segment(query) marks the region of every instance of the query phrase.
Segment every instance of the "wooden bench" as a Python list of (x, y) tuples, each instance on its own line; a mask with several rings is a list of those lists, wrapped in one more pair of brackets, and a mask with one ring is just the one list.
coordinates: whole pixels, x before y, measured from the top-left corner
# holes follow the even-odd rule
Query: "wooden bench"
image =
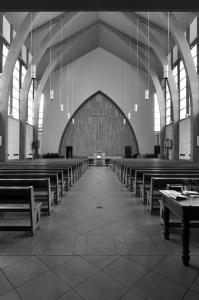
[(50, 180), (51, 190), (55, 192), (54, 196), (55, 204), (58, 204), (61, 200), (61, 185), (59, 184), (58, 175), (57, 173), (39, 173), (21, 172), (1, 172), (0, 170), (0, 178), (5, 179), (11, 178), (15, 179), (28, 178), (33, 179), (38, 178), (42, 179), (43, 178), (49, 178)]
[[(0, 186), (0, 214), (1, 212), (0, 218), (1, 222), (0, 223), (0, 231), (30, 231), (31, 235), (33, 235), (35, 230), (39, 228), (40, 224), (40, 213), (41, 203), (37, 202), (37, 204), (34, 199), (33, 187), (6, 187)], [(6, 215), (6, 213), (9, 213), (9, 216), (14, 214), (16, 217), (16, 212), (17, 213), (21, 213), (25, 218), (22, 220), (27, 222), (27, 218), (28, 216), (28, 224), (22, 225), (17, 223), (16, 218), (14, 220), (14, 224), (10, 225), (11, 221)], [(20, 223), (22, 222), (21, 215), (20, 215)], [(7, 224), (3, 224), (3, 220)]]
[(65, 190), (66, 181), (64, 179), (64, 174), (62, 169), (54, 168), (43, 167), (37, 166), (24, 166), (19, 165), (15, 166), (8, 166), (5, 168), (4, 166), (3, 169), (0, 165), (0, 172), (11, 173), (15, 172), (20, 173), (28, 173), (26, 172), (35, 173), (57, 173), (58, 175), (59, 184), (61, 185), (61, 197), (63, 197)]
[(34, 192), (34, 196), (35, 202), (41, 202), (42, 204), (41, 208), (41, 212), (47, 212), (48, 215), (50, 215), (53, 209), (54, 201), (54, 193), (55, 192), (51, 191), (50, 180), (49, 178), (29, 178), (17, 179), (19, 178), (11, 179), (4, 179), (0, 178), (0, 186), (27, 186), (33, 186)]
[[(174, 167), (170, 168), (152, 168), (137, 170), (135, 170), (134, 187), (134, 191), (137, 197), (139, 194), (141, 185), (143, 182), (143, 174), (146, 173), (155, 173), (164, 174), (168, 173), (173, 174), (190, 173), (199, 173), (199, 168), (183, 168), (185, 167), (179, 168)], [(139, 190), (138, 188), (139, 186)]]
[(153, 211), (160, 208), (159, 204), (159, 200), (161, 196), (161, 192), (160, 194), (159, 190), (166, 190), (167, 184), (182, 184), (183, 186), (187, 186), (191, 187), (194, 185), (199, 185), (199, 176), (197, 177), (177, 177), (173, 178), (169, 177), (152, 177), (151, 180), (151, 184), (150, 189), (151, 190), (147, 191), (147, 207), (150, 213), (152, 214)]
[(176, 172), (171, 173), (169, 172), (164, 171), (162, 172), (156, 173), (150, 172), (152, 173), (143, 173), (143, 179), (141, 184), (140, 185), (140, 189), (141, 195), (140, 193), (142, 203), (145, 204), (147, 199), (147, 191), (151, 190), (150, 189), (151, 183), (151, 178), (154, 177), (168, 177), (172, 178), (179, 177), (194, 177), (198, 178), (199, 176), (199, 171), (194, 173), (190, 171), (180, 173)]

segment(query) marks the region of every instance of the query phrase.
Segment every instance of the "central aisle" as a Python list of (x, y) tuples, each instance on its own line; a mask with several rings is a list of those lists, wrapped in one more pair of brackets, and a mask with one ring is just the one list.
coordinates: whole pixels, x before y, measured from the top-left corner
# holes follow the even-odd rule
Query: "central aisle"
[(165, 241), (162, 236), (159, 216), (151, 216), (135, 197), (123, 186), (108, 167), (90, 167), (79, 180), (66, 194), (61, 204), (55, 207), (51, 216), (42, 216), (41, 221), (41, 228), (33, 238), (26, 238), (23, 233), (7, 233), (1, 238), (0, 251), (0, 295), (5, 295), (0, 299), (47, 300), (65, 299), (72, 300), (167, 300), (178, 300), (199, 299), (198, 255), (198, 239), (192, 249), (194, 256), (190, 257), (195, 267), (183, 267), (181, 261), (181, 246), (179, 233), (173, 235), (173, 240)]

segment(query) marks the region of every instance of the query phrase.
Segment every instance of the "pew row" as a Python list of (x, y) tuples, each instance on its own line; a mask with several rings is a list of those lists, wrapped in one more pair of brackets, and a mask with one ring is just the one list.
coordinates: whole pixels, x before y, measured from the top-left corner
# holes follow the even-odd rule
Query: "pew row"
[(35, 202), (40, 202), (42, 203), (41, 208), (41, 212), (44, 212), (50, 215), (53, 209), (54, 201), (54, 193), (55, 192), (51, 191), (50, 180), (49, 178), (29, 178), (17, 179), (19, 178), (12, 179), (14, 178), (4, 179), (0, 178), (0, 186), (8, 186), (6, 187), (13, 186), (18, 186), (22, 187), (29, 186), (33, 186), (33, 189)]
[[(31, 234), (33, 236), (36, 229), (38, 229), (40, 225), (40, 213), (41, 203), (39, 202), (35, 203), (33, 188), (32, 186), (26, 187), (8, 187), (0, 186), (0, 212), (1, 216), (0, 220), (0, 231), (29, 231)], [(19, 225), (15, 217), (12, 221), (12, 218), (9, 217), (14, 215), (21, 213), (20, 214)], [(23, 220), (25, 224), (21, 224)]]

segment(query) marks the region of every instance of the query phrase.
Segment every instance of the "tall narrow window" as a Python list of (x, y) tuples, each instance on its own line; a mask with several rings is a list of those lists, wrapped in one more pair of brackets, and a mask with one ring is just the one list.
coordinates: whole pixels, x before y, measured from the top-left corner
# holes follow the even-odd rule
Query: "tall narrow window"
[(2, 56), (2, 70), (3, 70), (5, 63), (9, 50), (9, 49), (3, 42)]
[(155, 92), (154, 97), (154, 131), (156, 132), (160, 132), (160, 113), (159, 106), (157, 98), (157, 94)]
[(180, 104), (179, 102), (180, 115), (180, 119), (182, 119), (186, 118), (187, 114), (187, 84), (186, 73), (182, 59), (180, 62), (179, 79), (179, 98)]
[(191, 48), (191, 52), (194, 63), (195, 69), (196, 67), (196, 73), (197, 71), (197, 44), (196, 44)]
[(38, 126), (38, 131), (41, 132), (43, 131), (43, 119), (44, 103), (44, 97), (43, 93), (40, 100), (39, 111)]
[(3, 17), (3, 36), (10, 45), (11, 37), (11, 28), (10, 24), (4, 14)]
[(166, 115), (166, 125), (169, 125), (172, 121), (172, 116), (171, 118), (172, 113), (171, 98), (170, 90), (168, 84), (166, 80), (165, 87), (165, 99)]
[(12, 107), (11, 112), (13, 117), (17, 119), (19, 119), (19, 110), (20, 92), (20, 63), (18, 59), (15, 64), (14, 70), (13, 73), (13, 77), (12, 94)]
[(22, 88), (24, 80), (27, 70), (24, 65), (21, 65), (21, 88)]
[(28, 97), (28, 121), (27, 119), (28, 124), (33, 125), (34, 119), (34, 107), (33, 92), (33, 82), (32, 82), (29, 90)]
[(176, 65), (173, 69), (173, 76), (177, 87), (178, 89), (178, 65)]

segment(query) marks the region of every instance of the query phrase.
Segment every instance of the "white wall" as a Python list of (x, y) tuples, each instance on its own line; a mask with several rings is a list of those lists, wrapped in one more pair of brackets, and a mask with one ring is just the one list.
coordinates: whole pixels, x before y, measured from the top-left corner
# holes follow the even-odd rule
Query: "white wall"
[(32, 158), (32, 149), (33, 133), (33, 126), (28, 124), (26, 126), (26, 158)]
[[(19, 121), (13, 118), (9, 117), (8, 118), (8, 155), (9, 153), (8, 159), (19, 159)], [(18, 156), (17, 156), (13, 154), (18, 154)]]
[[(67, 110), (72, 114), (79, 106), (83, 102), (90, 96), (99, 90), (106, 94), (120, 106), (120, 107), (127, 115), (130, 110), (131, 114), (131, 123), (135, 132), (138, 142), (139, 149), (141, 154), (148, 153), (153, 153), (154, 149), (153, 114), (153, 92), (151, 83), (151, 101), (146, 102), (144, 99), (144, 91), (147, 87), (147, 78), (146, 74), (139, 70), (139, 87), (137, 92), (136, 68), (129, 65), (117, 57), (106, 51), (101, 48), (97, 48), (76, 61), (73, 66), (69, 65), (69, 73), (67, 67), (63, 67), (62, 72), (62, 86), (61, 91), (62, 97), (61, 101), (64, 105), (64, 112), (60, 112), (60, 71), (55, 72), (52, 77), (52, 84), (54, 89), (55, 97), (54, 101), (49, 101), (49, 81), (44, 89), (44, 97), (45, 101), (44, 108), (44, 124), (42, 142), (42, 152), (57, 152), (62, 134), (67, 122)], [(137, 103), (137, 95), (139, 99), (138, 103), (139, 107), (138, 113), (133, 111), (134, 103)]]
[[(179, 122), (179, 159), (191, 159), (191, 155), (190, 157), (191, 151), (191, 118), (187, 118), (187, 119), (182, 120)], [(183, 156), (181, 155), (180, 154), (183, 154)]]

